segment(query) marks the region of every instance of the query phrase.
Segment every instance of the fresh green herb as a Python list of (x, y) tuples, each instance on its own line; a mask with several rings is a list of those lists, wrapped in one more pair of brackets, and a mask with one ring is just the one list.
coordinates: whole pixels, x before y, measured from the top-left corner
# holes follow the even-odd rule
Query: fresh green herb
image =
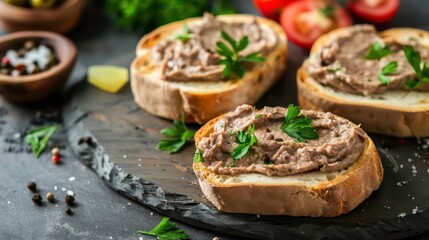
[(104, 1), (106, 13), (116, 22), (119, 28), (130, 29), (144, 30), (148, 31), (154, 28), (171, 22), (188, 18), (201, 16), (205, 12), (210, 10), (210, 6), (207, 0), (189, 0), (185, 1), (181, 0), (106, 0)]
[(376, 43), (373, 43), (367, 53), (364, 57), (364, 59), (371, 60), (377, 59), (378, 60), (390, 54), (391, 52), (390, 48), (386, 44), (383, 48), (379, 42), (374, 42)]
[(386, 75), (392, 74), (396, 72), (397, 70), (397, 65), (398, 65), (396, 61), (391, 61), (391, 62), (384, 66), (378, 76), (378, 80), (383, 84), (386, 85), (390, 84), (390, 80), (388, 79)]
[(142, 234), (153, 236), (160, 240), (185, 240), (189, 239), (189, 236), (182, 230), (177, 228), (175, 223), (170, 222), (168, 217), (164, 217), (161, 221), (155, 228), (150, 231), (145, 231), (141, 230), (137, 233)]
[(408, 46), (404, 46), (404, 52), (407, 59), (407, 60), (412, 67), (416, 73), (418, 80), (416, 80), (410, 79), (406, 81), (406, 87), (409, 89), (414, 89), (420, 86), (425, 83), (429, 83), (429, 63), (425, 61), (422, 65), (421, 62), (421, 58), (420, 53), (411, 46), (406, 45)]
[(255, 119), (257, 119), (263, 116), (263, 114), (256, 114), (254, 118)]
[(158, 149), (162, 151), (166, 151), (170, 154), (175, 153), (181, 149), (185, 144), (188, 140), (190, 140), (194, 137), (195, 133), (195, 131), (189, 130), (186, 126), (184, 122), (184, 117), (183, 115), (181, 121), (174, 121), (173, 123), (174, 127), (172, 128), (165, 128), (160, 131), (160, 133), (167, 137), (166, 139), (162, 139), (158, 145)]
[(285, 120), (281, 128), (285, 133), (299, 142), (307, 142), (307, 139), (316, 139), (320, 136), (315, 130), (312, 125), (312, 120), (306, 116), (299, 116), (300, 112), (301, 111), (299, 107), (292, 104), (290, 104), (286, 115)]
[(198, 147), (196, 154), (193, 159), (195, 163), (196, 162), (204, 162), (204, 160), (200, 149)]
[(227, 133), (231, 136), (234, 135), (234, 131), (232, 130), (231, 130)]
[(242, 37), (238, 42), (233, 39), (229, 34), (224, 31), (221, 31), (221, 35), (224, 40), (230, 44), (231, 48), (227, 46), (227, 44), (221, 41), (217, 42), (217, 47), (216, 52), (222, 57), (218, 64), (224, 65), (222, 77), (226, 78), (230, 77), (233, 72), (239, 77), (243, 77), (245, 71), (242, 62), (251, 62), (256, 63), (265, 61), (265, 58), (261, 56), (259, 52), (251, 53), (245, 56), (240, 56), (239, 53), (247, 47), (249, 43), (249, 40), (247, 36)]
[(342, 68), (340, 67), (336, 68), (329, 68), (325, 69), (329, 72), (330, 72), (334, 73), (342, 70)]
[(335, 18), (335, 10), (334, 6), (330, 4), (326, 4), (326, 5), (319, 9), (320, 13), (325, 16), (329, 18)]
[(248, 127), (247, 131), (238, 131), (236, 137), (235, 142), (239, 144), (236, 148), (234, 148), (232, 153), (231, 156), (233, 159), (235, 161), (242, 158), (243, 157), (251, 150), (251, 147), (255, 145), (258, 141), (255, 134), (254, 133), (254, 126), (252, 125)]
[(30, 130), (27, 134), (25, 138), (27, 143), (29, 143), (31, 147), (32, 151), (36, 158), (38, 158), (42, 152), (43, 152), (46, 147), (49, 140), (56, 130), (58, 129), (59, 125), (54, 125), (52, 126), (47, 126), (35, 128)]
[(191, 39), (192, 37), (192, 33), (191, 35), (190, 30), (188, 26), (189, 25), (184, 25), (183, 30), (184, 33), (176, 36), (176, 39), (180, 40), (181, 42), (185, 42)]

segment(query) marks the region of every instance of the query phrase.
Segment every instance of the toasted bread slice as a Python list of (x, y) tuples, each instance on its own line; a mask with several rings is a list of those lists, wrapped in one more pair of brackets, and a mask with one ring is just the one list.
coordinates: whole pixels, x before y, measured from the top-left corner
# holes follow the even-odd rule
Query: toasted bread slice
[[(171, 23), (163, 26), (144, 36), (137, 45), (136, 57), (131, 66), (131, 85), (136, 103), (146, 111), (154, 115), (169, 119), (180, 119), (182, 115), (186, 116), (185, 122), (203, 123), (244, 103), (253, 104), (277, 81), (286, 69), (287, 51), (287, 39), (281, 27), (273, 21), (256, 16), (257, 22), (272, 29), (277, 36), (278, 41), (272, 52), (267, 56), (265, 61), (257, 64), (239, 80), (233, 80), (217, 82), (170, 82), (162, 80), (160, 70), (156, 62), (151, 61), (149, 50), (161, 40), (179, 34), (185, 24), (191, 24), (201, 20), (201, 18), (193, 18)], [(227, 15), (218, 17), (223, 21), (249, 21), (256, 17), (252, 15)]]
[[(297, 72), (298, 102), (303, 108), (324, 111), (328, 111), (347, 118), (357, 124), (361, 124), (362, 128), (367, 132), (399, 137), (429, 137), (429, 92), (411, 91), (389, 91), (383, 94), (379, 94), (368, 96), (363, 96), (344, 93), (322, 85), (311, 77), (306, 70), (313, 53), (314, 54), (334, 36), (341, 33), (345, 29), (343, 28), (331, 32), (319, 38), (314, 44), (309, 57)], [(380, 36), (385, 39), (395, 39), (396, 41), (405, 43), (411, 38), (415, 39), (421, 44), (429, 49), (429, 33), (421, 30), (408, 28), (395, 28), (379, 33)]]
[[(281, 177), (266, 176), (262, 174), (250, 173), (235, 175), (220, 175), (209, 171), (203, 163), (193, 162), (193, 168), (198, 179), (202, 191), (209, 201), (220, 210), (225, 212), (270, 215), (308, 216), (313, 217), (334, 217), (351, 211), (367, 198), (373, 191), (378, 189), (383, 178), (383, 170), (379, 156), (372, 140), (368, 137), (365, 148), (356, 162), (347, 168), (338, 172), (324, 173), (317, 171)], [(213, 131), (214, 125), (222, 116), (207, 122), (195, 135), (196, 146), (198, 146), (201, 139), (210, 135)]]

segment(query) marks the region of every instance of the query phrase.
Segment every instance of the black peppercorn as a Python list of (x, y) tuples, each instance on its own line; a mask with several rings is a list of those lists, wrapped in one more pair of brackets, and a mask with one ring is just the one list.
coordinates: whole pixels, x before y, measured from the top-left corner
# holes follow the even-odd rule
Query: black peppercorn
[(71, 208), (67, 208), (66, 211), (66, 212), (68, 215), (72, 215), (73, 213), (72, 209)]
[(29, 183), (28, 181), (27, 187), (28, 189), (34, 192), (35, 190), (36, 192), (37, 187), (36, 183), (32, 181), (30, 181)]
[(66, 204), (71, 206), (73, 205), (75, 200), (73, 196), (69, 195), (68, 194), (65, 198), (65, 202)]
[(40, 204), (42, 200), (42, 198), (40, 194), (36, 193), (32, 196), (32, 201), (37, 204)]

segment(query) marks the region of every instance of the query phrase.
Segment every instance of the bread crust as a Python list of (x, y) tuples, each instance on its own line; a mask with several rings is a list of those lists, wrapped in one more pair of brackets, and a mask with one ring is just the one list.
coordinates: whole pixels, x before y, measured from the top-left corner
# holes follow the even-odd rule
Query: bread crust
[[(341, 93), (328, 87), (323, 86), (313, 79), (307, 71), (307, 65), (310, 60), (307, 59), (300, 68), (297, 73), (298, 101), (303, 108), (324, 111), (328, 111), (347, 118), (357, 124), (361, 124), (362, 128), (367, 132), (399, 137), (429, 137), (429, 111), (429, 92), (393, 91), (371, 97), (369, 96), (365, 97), (345, 93)], [(408, 28), (395, 28), (379, 33), (382, 38), (389, 39), (394, 39), (400, 42), (405, 42), (411, 37), (415, 38), (423, 45), (429, 49), (429, 33), (423, 30)], [(341, 33), (345, 29), (338, 29), (327, 34), (318, 39), (313, 46), (310, 55), (314, 54), (334, 36)], [(394, 99), (396, 95), (398, 99)]]
[[(374, 191), (378, 189), (383, 178), (383, 170), (379, 156), (372, 140), (368, 137), (366, 147), (356, 162), (340, 173), (334, 174), (326, 174), (326, 179), (317, 181), (314, 185), (298, 180), (309, 174), (300, 174), (283, 177), (270, 177), (259, 174), (239, 174), (243, 175), (258, 175), (264, 179), (277, 179), (274, 183), (267, 182), (263, 180), (253, 182), (239, 181), (238, 176), (218, 175), (208, 170), (203, 163), (193, 162), (193, 169), (198, 178), (202, 191), (209, 201), (218, 209), (225, 212), (267, 215), (280, 215), (322, 217), (334, 217), (351, 211), (367, 198)], [(195, 141), (197, 146), (202, 138), (211, 134), (215, 123), (221, 116), (210, 121), (195, 134)], [(325, 174), (319, 173), (309, 173), (317, 176)], [(229, 179), (228, 183), (219, 179)]]
[[(215, 117), (232, 110), (237, 106), (243, 104), (253, 104), (279, 79), (286, 69), (287, 53), (287, 39), (281, 27), (276, 23), (267, 19), (256, 17), (257, 20), (260, 24), (265, 25), (273, 29), (278, 38), (277, 45), (263, 63), (257, 64), (251, 72), (247, 72), (243, 78), (239, 80), (231, 80), (224, 83), (219, 87), (213, 87), (210, 82), (203, 86), (203, 91), (187, 88), (185, 84), (173, 83), (161, 80), (159, 70), (154, 63), (151, 63), (148, 54), (149, 49), (163, 39), (170, 36), (185, 24), (201, 20), (201, 18), (193, 18), (171, 23), (163, 26), (144, 36), (137, 45), (136, 52), (137, 58), (132, 62), (131, 69), (131, 86), (136, 103), (145, 110), (154, 115), (169, 119), (180, 119), (184, 114), (186, 117), (185, 122), (204, 123)], [(238, 15), (217, 16), (224, 21), (249, 21), (255, 17), (254, 15)]]

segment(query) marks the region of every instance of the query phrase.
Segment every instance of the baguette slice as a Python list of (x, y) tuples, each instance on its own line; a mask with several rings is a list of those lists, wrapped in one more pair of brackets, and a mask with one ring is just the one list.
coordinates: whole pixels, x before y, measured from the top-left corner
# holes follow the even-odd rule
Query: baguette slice
[[(287, 39), (282, 28), (276, 22), (256, 16), (257, 22), (270, 28), (276, 33), (278, 40), (276, 46), (264, 62), (257, 64), (252, 71), (246, 73), (242, 79), (225, 81), (213, 83), (197, 82), (169, 82), (162, 80), (160, 70), (155, 62), (151, 61), (149, 50), (161, 40), (179, 34), (185, 24), (191, 24), (202, 20), (199, 18), (193, 18), (175, 22), (165, 25), (144, 36), (137, 45), (136, 53), (137, 57), (131, 64), (131, 86), (136, 103), (146, 111), (154, 115), (169, 119), (180, 119), (182, 115), (186, 116), (185, 122), (204, 123), (213, 118), (233, 109), (237, 106), (245, 103), (254, 104), (280, 77), (286, 69), (287, 51)], [(224, 21), (249, 21), (255, 17), (251, 15), (226, 15), (217, 17)]]
[[(331, 173), (324, 173), (317, 171), (281, 177), (270, 177), (265, 175), (253, 173), (234, 175), (219, 175), (209, 171), (203, 163), (193, 162), (193, 168), (203, 193), (212, 204), (221, 211), (236, 213), (241, 213), (265, 215), (280, 215), (322, 217), (334, 217), (351, 211), (367, 198), (373, 191), (378, 189), (383, 178), (383, 170), (379, 156), (372, 140), (368, 137), (365, 148), (357, 161), (346, 169)], [(205, 124), (195, 135), (196, 147), (203, 138), (208, 136), (213, 132), (214, 124), (223, 116), (219, 116)]]
[[(328, 111), (347, 118), (353, 122), (361, 125), (363, 129), (367, 132), (399, 137), (429, 137), (429, 92), (407, 91), (389, 91), (383, 94), (379, 94), (370, 96), (362, 96), (344, 93), (322, 85), (313, 79), (306, 70), (309, 62), (314, 54), (334, 36), (345, 30), (343, 29), (338, 29), (327, 34), (319, 38), (314, 44), (309, 57), (300, 68), (297, 73), (298, 101), (303, 108), (324, 111)], [(382, 38), (387, 39), (394, 39), (400, 42), (405, 42), (411, 38), (415, 38), (421, 44), (429, 49), (429, 33), (421, 30), (409, 28), (395, 28), (379, 33)]]

